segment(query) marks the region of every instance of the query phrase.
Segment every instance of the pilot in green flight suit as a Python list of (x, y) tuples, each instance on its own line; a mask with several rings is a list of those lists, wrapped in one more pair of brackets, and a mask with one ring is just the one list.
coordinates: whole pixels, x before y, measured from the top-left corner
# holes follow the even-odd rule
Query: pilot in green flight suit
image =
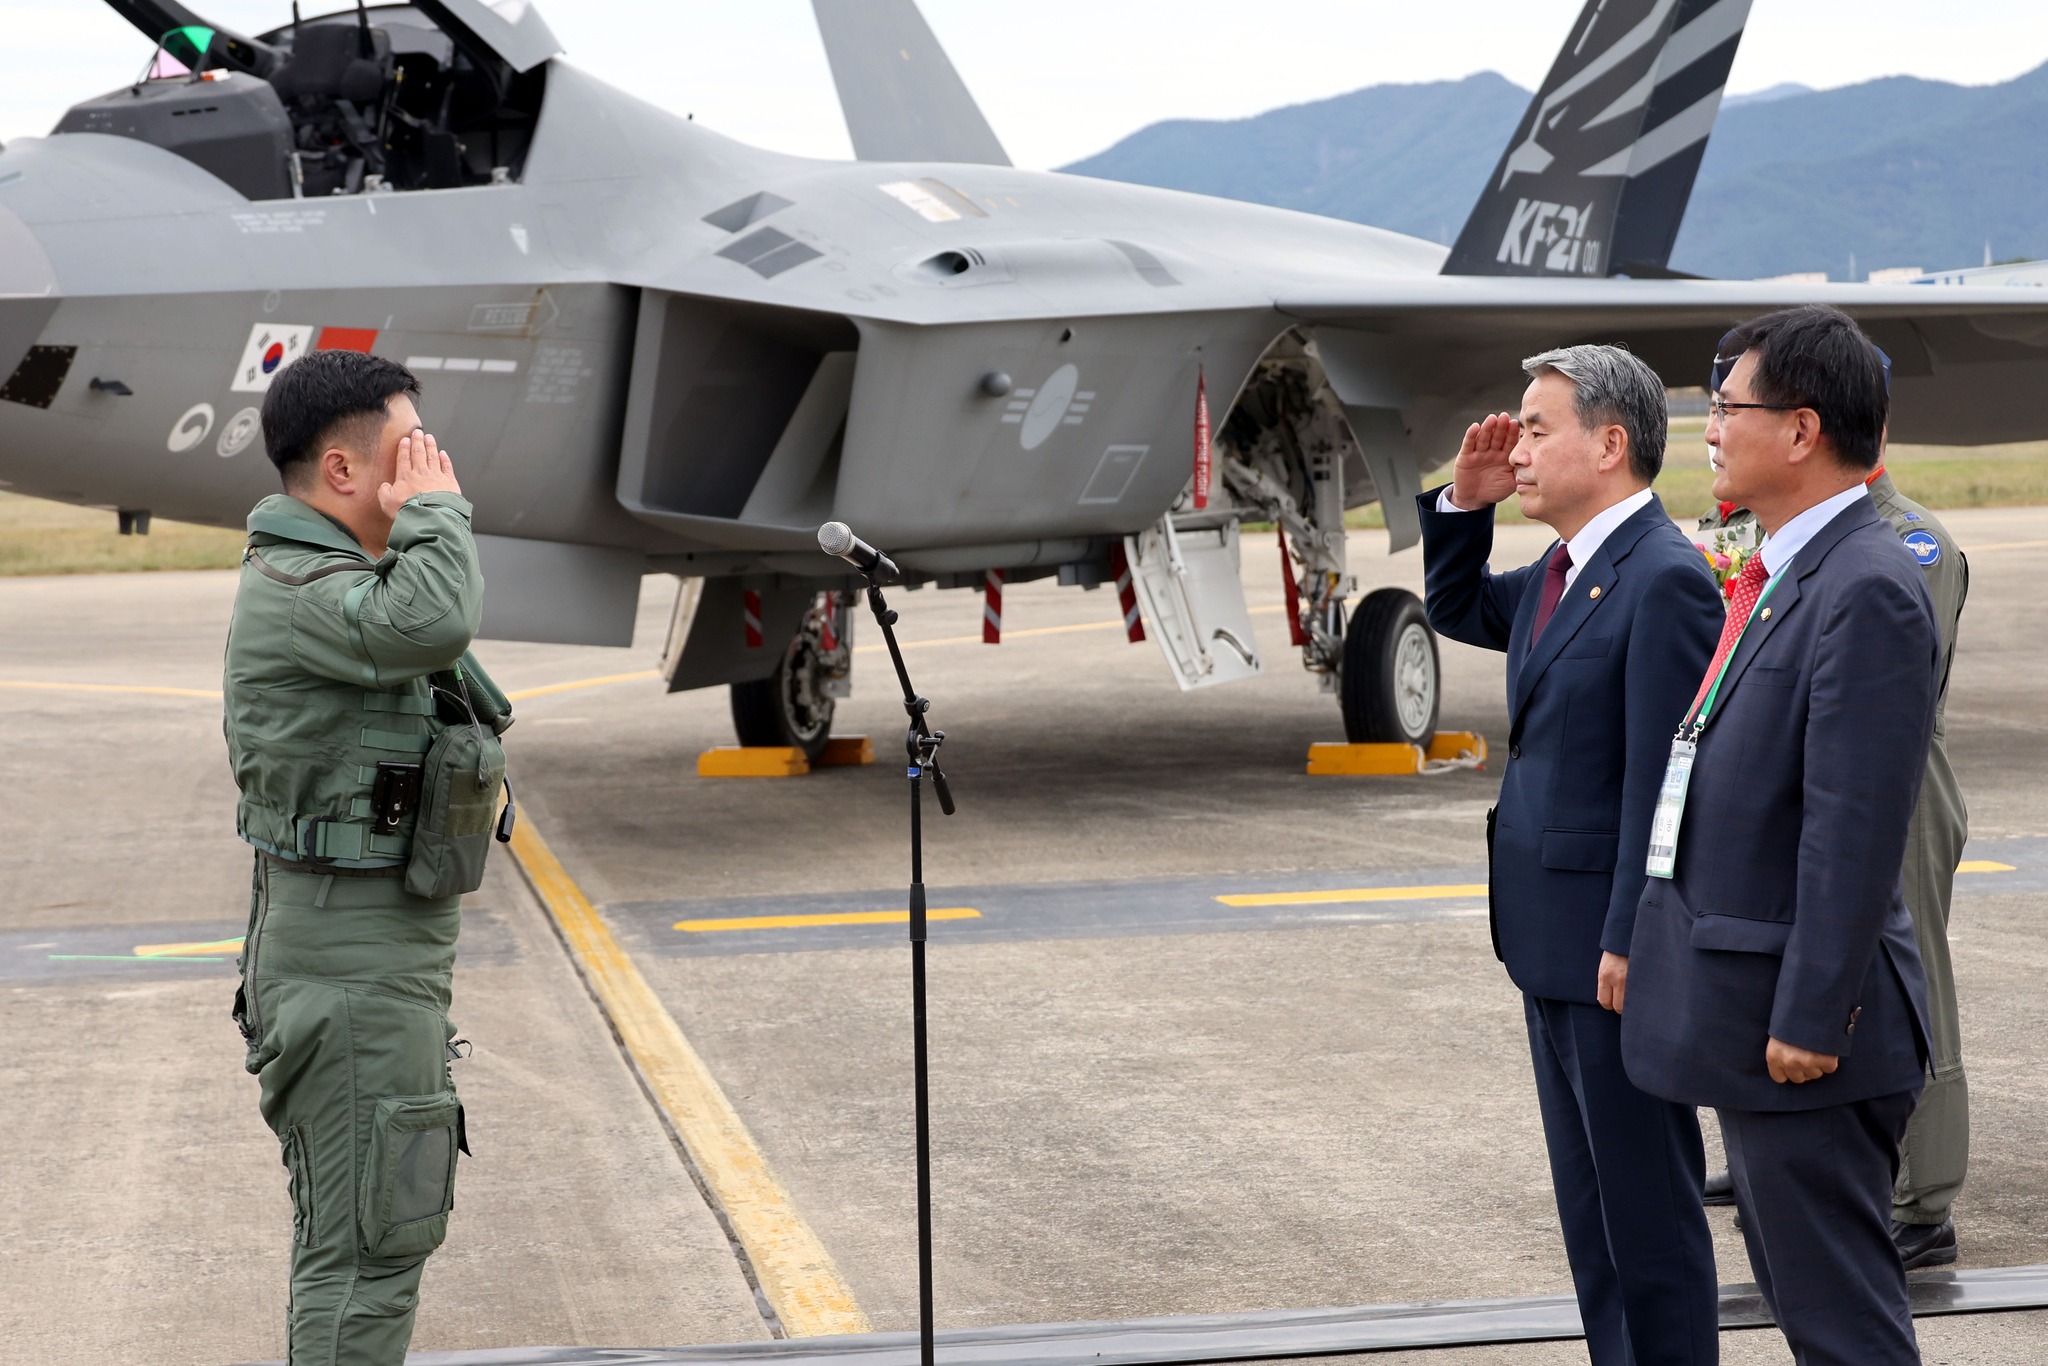
[[(469, 516), (449, 459), (419, 427), (412, 374), (386, 359), (350, 352), (316, 352), (280, 371), (263, 403), (263, 435), (286, 488), (254, 508), (225, 657), (225, 733), (240, 796), (237, 832), (257, 849), (251, 909), (235, 1009), (265, 1119), (280, 1139), (295, 1215), (288, 1344), (292, 1366), (400, 1364), (409, 1343), (424, 1261), (445, 1237), (457, 1152), (467, 1148), (449, 1064), (456, 1051), (448, 1018), (461, 895), (416, 895), (407, 889), (415, 833), (429, 828), (414, 808), (431, 797), (431, 744), (449, 726), (436, 704), (460, 687), (500, 730), (510, 709), (465, 653), (479, 624), (483, 586)], [(503, 768), (463, 778), (486, 831)]]
[[(1930, 752), (1918, 802), (1912, 815), (1903, 869), (1904, 892), (1926, 973), (1932, 1044), (1927, 1085), (1907, 1127), (1894, 1194), (1893, 1235), (1909, 1268), (1953, 1263), (1959, 1254), (1950, 1210), (1967, 1174), (1969, 1141), (1968, 1088), (1963, 1062), (1955, 981), (1947, 933), (1955, 874), (1967, 837), (1967, 809), (1945, 747), (1945, 702), (1968, 585), (1967, 560), (1943, 525), (1922, 506), (1902, 496), (1882, 466), (1867, 482), (1876, 507), (1922, 566), (1942, 633), (1943, 661)], [(1723, 510), (1700, 520), (1701, 531), (1732, 530), (1739, 537), (1751, 515), (1744, 509)]]

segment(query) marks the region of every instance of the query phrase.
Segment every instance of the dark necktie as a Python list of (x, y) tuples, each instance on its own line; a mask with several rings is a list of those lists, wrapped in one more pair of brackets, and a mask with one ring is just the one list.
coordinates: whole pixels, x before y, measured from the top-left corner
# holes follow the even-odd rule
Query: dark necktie
[(1560, 542), (1548, 558), (1542, 592), (1531, 635), (1531, 645), (1535, 643), (1551, 618), (1566, 586), (1566, 576), (1572, 564), (1567, 544)]

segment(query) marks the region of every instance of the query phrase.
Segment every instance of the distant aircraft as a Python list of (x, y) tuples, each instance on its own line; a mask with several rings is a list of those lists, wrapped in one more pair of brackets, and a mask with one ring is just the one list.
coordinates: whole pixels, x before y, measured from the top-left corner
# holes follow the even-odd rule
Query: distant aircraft
[(1896, 438), (1968, 444), (2048, 436), (2048, 301), (2038, 291), (1719, 282), (1674, 278), (1666, 265), (1748, 13), (1749, 0), (1589, 0), (1453, 248), (1313, 215), (1013, 167), (911, 0), (814, 0), (858, 162), (820, 162), (753, 149), (632, 98), (570, 65), (532, 3), (428, 0), (321, 16), (245, 38), (169, 0), (108, 0), (158, 47), (137, 82), (74, 107), (48, 138), (16, 140), (0, 160), (0, 481), (42, 497), (231, 526), (275, 481), (259, 450), (258, 404), (279, 367), (318, 348), (370, 349), (411, 365), (478, 509), (494, 637), (627, 644), (643, 572), (685, 577), (663, 662), (672, 689), (729, 684), (742, 741), (821, 748), (850, 676), (850, 579), (813, 541), (821, 521), (845, 520), (922, 582), (976, 589), (992, 574), (1093, 588), (1129, 572), (1149, 630), (1183, 689), (1243, 679), (1263, 668), (1238, 576), (1243, 522), (1275, 522), (1286, 532), (1296, 641), (1356, 740), (1426, 740), (1437, 721), (1438, 652), (1414, 597), (1394, 588), (1354, 598), (1343, 513), (1379, 500), (1396, 551), (1417, 540), (1415, 495), (1473, 417), (1516, 401), (1522, 355), (1574, 340), (1625, 341), (1678, 383), (1698, 378), (1722, 329), (1756, 310), (1819, 298), (1855, 311), (1895, 361)]

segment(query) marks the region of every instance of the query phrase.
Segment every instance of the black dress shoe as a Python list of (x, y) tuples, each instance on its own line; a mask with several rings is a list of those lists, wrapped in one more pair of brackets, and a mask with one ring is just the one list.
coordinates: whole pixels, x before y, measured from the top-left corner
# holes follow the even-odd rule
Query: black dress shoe
[(1904, 1223), (1894, 1220), (1890, 1228), (1892, 1238), (1899, 1251), (1906, 1270), (1953, 1264), (1958, 1258), (1957, 1237), (1952, 1217), (1934, 1225)]
[(1701, 1202), (1706, 1206), (1727, 1206), (1736, 1204), (1731, 1174), (1726, 1168), (1706, 1176)]

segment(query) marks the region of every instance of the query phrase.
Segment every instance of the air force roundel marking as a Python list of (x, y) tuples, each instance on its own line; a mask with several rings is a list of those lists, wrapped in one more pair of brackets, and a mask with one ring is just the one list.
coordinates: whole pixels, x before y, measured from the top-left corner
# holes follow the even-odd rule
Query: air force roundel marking
[(1902, 541), (1922, 568), (1929, 568), (1937, 564), (1941, 557), (1941, 548), (1937, 539), (1931, 532), (1924, 530), (1913, 530), (1902, 536)]
[(223, 427), (216, 449), (221, 458), (231, 458), (245, 449), (254, 441), (260, 430), (260, 411), (254, 407), (244, 407), (229, 418)]
[(194, 447), (211, 431), (215, 420), (215, 410), (211, 404), (203, 402), (194, 405), (185, 412), (173, 426), (167, 439), (167, 449), (173, 453), (181, 453)]
[(1079, 382), (1078, 368), (1071, 363), (1057, 368), (1036, 393), (1024, 414), (1020, 434), (1021, 445), (1025, 451), (1034, 450), (1045, 442), (1061, 424), (1075, 398)]

